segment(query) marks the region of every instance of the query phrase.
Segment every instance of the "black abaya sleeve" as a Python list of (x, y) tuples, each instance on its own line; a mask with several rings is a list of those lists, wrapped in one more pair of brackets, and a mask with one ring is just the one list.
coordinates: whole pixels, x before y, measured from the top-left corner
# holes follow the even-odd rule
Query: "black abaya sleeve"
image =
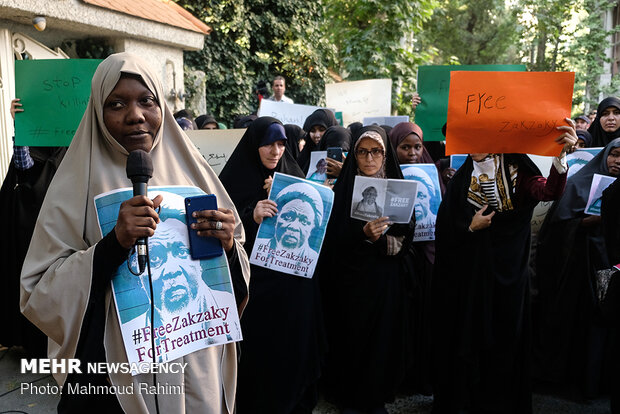
[(603, 193), (601, 211), (602, 227), (610, 263), (612, 266), (620, 262), (620, 180), (616, 179)]
[(259, 225), (254, 220), (253, 213), (256, 206), (259, 201), (264, 200), (268, 198), (264, 190), (261, 190), (254, 200), (253, 200), (241, 209), (238, 206), (238, 211), (244, 228), (246, 239), (244, 247), (249, 257), (250, 256), (258, 231)]
[[(90, 294), (86, 312), (83, 320), (75, 356), (84, 367), (87, 363), (97, 363), (106, 362), (104, 343), (105, 319), (105, 294), (110, 285), (111, 277), (118, 268), (127, 258), (128, 249), (124, 249), (119, 243), (113, 229), (95, 246)], [(95, 404), (106, 407), (106, 411), (112, 413), (121, 413), (122, 409), (113, 393), (102, 392), (92, 395), (68, 393), (63, 393), (58, 408), (59, 413), (85, 412)], [(67, 384), (85, 386), (97, 386), (104, 387), (109, 385), (107, 374), (83, 373), (70, 373), (67, 378)]]

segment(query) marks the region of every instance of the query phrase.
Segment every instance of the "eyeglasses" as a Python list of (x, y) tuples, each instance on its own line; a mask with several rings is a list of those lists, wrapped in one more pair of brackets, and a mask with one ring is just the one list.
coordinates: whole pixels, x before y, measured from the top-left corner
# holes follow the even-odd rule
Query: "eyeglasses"
[(364, 148), (358, 148), (355, 152), (356, 156), (361, 157), (359, 158), (364, 158), (369, 154), (371, 155), (371, 159), (372, 158), (384, 157), (384, 153), (383, 149), (379, 148), (374, 148), (370, 150), (368, 150)]

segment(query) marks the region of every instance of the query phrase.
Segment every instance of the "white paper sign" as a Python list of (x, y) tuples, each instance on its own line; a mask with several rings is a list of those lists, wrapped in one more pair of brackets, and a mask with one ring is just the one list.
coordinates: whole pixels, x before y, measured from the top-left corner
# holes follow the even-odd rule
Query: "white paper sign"
[(400, 123), (405, 122), (409, 122), (409, 116), (386, 116), (384, 117), (364, 117), (363, 124), (364, 126), (373, 125), (375, 124), (380, 126), (385, 125), (393, 127)]
[(334, 83), (325, 85), (326, 105), (336, 111), (342, 112), (344, 127), (354, 122), (362, 122), (365, 117), (383, 117), (391, 115), (391, 97), (392, 79), (374, 79), (359, 81)]
[(356, 176), (353, 190), (350, 217), (365, 221), (371, 221), (381, 217), (389, 217), (390, 221), (394, 223), (408, 223), (411, 219), (416, 198), (418, 183), (414, 181), (395, 179), (384, 179), (360, 176)]
[(257, 115), (260, 117), (263, 116), (269, 116), (278, 119), (283, 125), (290, 124), (295, 124), (302, 128), (307, 117), (318, 109), (328, 109), (323, 107), (278, 102), (262, 99)]
[(327, 164), (326, 160), (327, 156), (327, 151), (312, 151), (311, 155), (309, 167), (306, 178), (314, 182), (320, 183), (322, 184), (327, 178)]
[(598, 174), (594, 174), (587, 204), (584, 213), (592, 215), (601, 215), (601, 200), (603, 191), (616, 180), (616, 177), (612, 177)]
[(217, 175), (219, 174), (230, 157), (244, 133), (247, 129), (223, 129), (221, 130), (192, 130), (184, 131), (200, 152)]

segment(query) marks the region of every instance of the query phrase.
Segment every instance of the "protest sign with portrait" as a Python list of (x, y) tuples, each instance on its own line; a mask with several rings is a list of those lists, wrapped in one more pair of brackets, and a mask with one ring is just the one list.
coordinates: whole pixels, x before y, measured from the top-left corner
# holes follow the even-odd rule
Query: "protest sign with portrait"
[(569, 178), (577, 172), (598, 154), (604, 147), (592, 147), (590, 148), (583, 148), (575, 150), (572, 154), (567, 154), (566, 158), (569, 169), (567, 175), (567, 179)]
[(592, 182), (587, 203), (584, 212), (591, 215), (601, 215), (601, 209), (602, 195), (603, 191), (613, 183), (617, 179), (614, 177), (598, 174), (594, 174), (592, 178)]
[(327, 151), (311, 151), (310, 165), (306, 177), (306, 179), (319, 183), (323, 183), (327, 178)]
[(392, 223), (408, 223), (412, 216), (418, 184), (414, 181), (394, 179), (385, 179), (360, 176), (356, 176), (353, 190), (350, 217), (365, 221), (371, 221), (383, 217), (388, 217)]
[(438, 173), (435, 164), (402, 164), (401, 168), (404, 178), (418, 182), (417, 194), (414, 206), (414, 212), (416, 220), (416, 226), (414, 234), (414, 241), (426, 241), (435, 239), (435, 229), (437, 214), (441, 200), (441, 193)]
[(277, 204), (278, 214), (274, 217), (268, 217), (264, 219), (259, 227), (257, 237), (250, 256), (250, 263), (288, 274), (309, 278), (313, 276), (318, 258), (323, 242), (333, 203), (333, 191), (326, 186), (296, 177), (275, 172), (269, 198)]
[[(129, 269), (138, 270), (135, 255), (121, 265), (112, 278), (112, 290), (117, 310), (127, 357), (130, 363), (150, 362), (154, 356), (150, 337), (154, 337), (156, 362), (165, 362), (173, 360), (203, 348), (241, 340), (242, 334), (226, 255), (200, 260), (192, 260), (189, 251), (189, 237), (186, 221), (184, 199), (189, 196), (202, 195), (203, 191), (195, 187), (149, 187), (148, 196), (152, 199), (160, 193), (163, 197), (159, 213), (160, 220), (154, 235), (148, 239), (148, 269), (137, 277)], [(133, 189), (118, 189), (94, 197), (98, 221), (103, 236), (112, 231), (116, 223), (121, 202), (133, 197)], [(153, 293), (153, 313), (151, 313), (150, 283), (152, 283)]]

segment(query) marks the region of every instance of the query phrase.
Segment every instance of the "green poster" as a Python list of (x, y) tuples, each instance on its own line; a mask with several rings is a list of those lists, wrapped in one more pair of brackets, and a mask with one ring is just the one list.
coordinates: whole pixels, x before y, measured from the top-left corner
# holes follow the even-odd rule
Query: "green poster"
[(441, 141), (445, 139), (441, 129), (446, 122), (447, 117), (450, 77), (450, 71), (505, 71), (522, 72), (526, 70), (525, 65), (447, 65), (445, 66), (420, 66), (418, 69), (418, 75), (417, 90), (421, 98), (421, 102), (417, 107), (415, 113), (415, 121), (421, 128), (423, 132), (425, 141)]
[(336, 113), (335, 111), (335, 116), (337, 121), (340, 126), (343, 126), (343, 115), (341, 111), (337, 111)]
[(42, 146), (69, 146), (89, 101), (91, 80), (94, 73), (101, 60), (87, 59), (52, 59), (50, 60), (19, 60), (15, 62), (16, 97), (20, 98), (24, 112), (16, 113), (15, 122), (15, 139), (16, 145)]

